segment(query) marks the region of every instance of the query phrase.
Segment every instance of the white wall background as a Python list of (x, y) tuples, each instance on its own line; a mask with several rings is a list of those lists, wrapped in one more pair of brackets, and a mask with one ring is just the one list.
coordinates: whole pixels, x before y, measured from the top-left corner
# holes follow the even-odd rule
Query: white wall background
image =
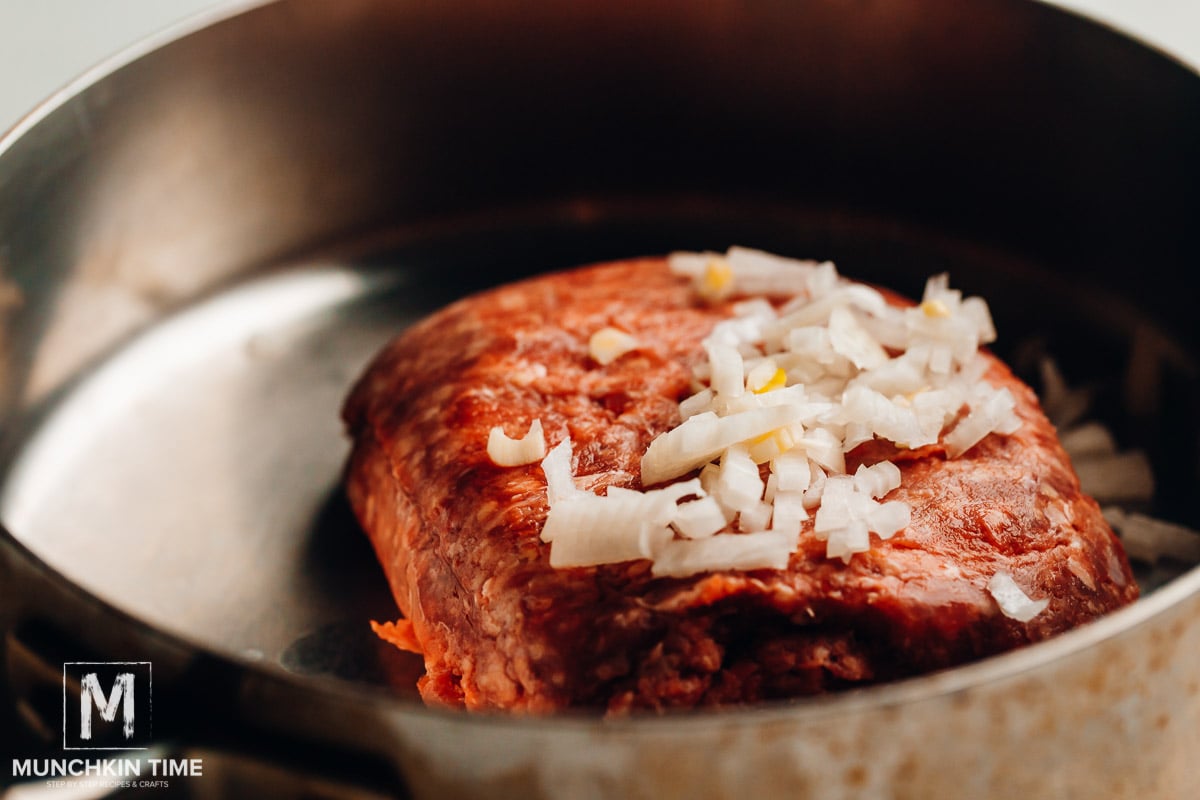
[[(225, 4), (222, 0), (0, 0), (0, 133), (8, 129), (38, 103), (95, 64), (140, 39), (188, 17)], [(1063, 6), (1092, 15), (1159, 47), (1200, 68), (1200, 0), (1052, 0)]]
[(5, 131), (40, 102), (94, 65), (144, 37), (157, 32), (194, 14), (224, 4), (218, 0), (0, 0), (0, 132)]

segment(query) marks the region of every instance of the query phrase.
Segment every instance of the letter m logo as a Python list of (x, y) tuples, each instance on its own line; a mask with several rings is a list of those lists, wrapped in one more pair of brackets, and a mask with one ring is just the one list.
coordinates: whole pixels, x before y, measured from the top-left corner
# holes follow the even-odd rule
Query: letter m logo
[(81, 684), (81, 709), (80, 738), (86, 740), (92, 739), (92, 726), (93, 708), (98, 709), (103, 721), (114, 722), (119, 704), (123, 699), (123, 737), (130, 740), (133, 736), (136, 710), (134, 691), (134, 674), (130, 672), (123, 672), (116, 675), (111, 693), (107, 699), (100, 685), (97, 673), (89, 672), (83, 676)]
[(63, 664), (63, 749), (145, 749), (150, 743), (149, 732), (151, 704), (151, 666), (149, 662), (68, 662)]

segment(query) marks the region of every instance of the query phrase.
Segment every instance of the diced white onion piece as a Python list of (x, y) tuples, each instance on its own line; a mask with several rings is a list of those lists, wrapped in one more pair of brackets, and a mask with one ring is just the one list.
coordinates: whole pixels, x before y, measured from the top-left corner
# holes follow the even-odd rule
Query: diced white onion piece
[(929, 369), (936, 374), (949, 374), (953, 365), (953, 351), (950, 346), (941, 344), (935, 344), (930, 347)]
[(844, 307), (837, 307), (831, 312), (828, 327), (830, 343), (835, 352), (845, 357), (860, 369), (868, 369), (880, 366), (888, 360), (888, 355), (881, 345), (860, 325), (851, 311)]
[(1153, 498), (1155, 483), (1152, 469), (1148, 457), (1141, 450), (1132, 450), (1109, 456), (1084, 459), (1074, 465), (1083, 490), (1101, 503), (1127, 503), (1146, 502)]
[[(836, 539), (852, 543), (846, 546), (858, 547), (861, 540), (860, 525), (884, 539), (890, 538), (910, 523), (910, 510), (907, 504), (897, 501), (881, 504), (874, 500), (869, 493), (860, 490), (857, 479), (849, 476), (832, 476), (827, 479), (819, 507), (814, 522), (814, 533), (818, 539)], [(836, 549), (841, 553), (843, 545), (839, 544)]]
[(728, 448), (721, 458), (719, 475), (715, 494), (722, 505), (731, 510), (740, 512), (758, 503), (761, 499), (765, 488), (757, 466), (750, 458), (744, 446), (735, 445)]
[(850, 386), (843, 395), (842, 406), (846, 421), (862, 423), (870, 426), (877, 436), (908, 448), (917, 448), (937, 441), (938, 431), (923, 429), (915, 412), (910, 408), (903, 407), (877, 392), (863, 386)]
[(752, 441), (748, 446), (748, 453), (752, 461), (757, 464), (766, 463), (791, 450), (797, 443), (797, 436), (802, 434), (803, 428), (799, 424), (787, 428), (783, 428)]
[(843, 451), (847, 453), (851, 451), (859, 445), (872, 440), (875, 434), (867, 423), (855, 421), (846, 423), (844, 437), (842, 443)]
[(815, 517), (814, 530), (818, 537), (824, 539), (830, 531), (846, 527), (856, 518), (865, 514), (866, 509), (862, 508), (860, 500), (866, 496), (856, 494), (853, 478), (846, 476), (830, 476), (825, 482), (820, 505)]
[(694, 280), (701, 278), (710, 260), (723, 258), (721, 254), (713, 252), (675, 252), (668, 255), (668, 268), (674, 274), (690, 278)]
[(808, 398), (806, 388), (802, 385), (793, 385), (757, 395), (753, 395), (754, 407), (763, 408), (772, 406), (787, 405), (793, 408), (796, 413), (796, 418), (804, 423), (815, 420), (829, 411), (832, 407), (830, 403), (813, 401)]
[(909, 525), (911, 521), (911, 509), (908, 504), (901, 501), (891, 501), (880, 504), (876, 504), (868, 513), (866, 521), (870, 531), (875, 533), (882, 539), (886, 540), (891, 538)]
[(1127, 512), (1119, 508), (1107, 507), (1103, 510), (1104, 517), (1119, 535), (1130, 559), (1152, 564), (1164, 559), (1174, 560), (1182, 564), (1193, 565), (1200, 563), (1200, 532), (1181, 525), (1154, 518), (1138, 512)]
[(1011, 433), (1019, 427), (1020, 423), (1014, 412), (1015, 402), (1010, 392), (1006, 388), (997, 389), (988, 385), (981, 385), (969, 402), (971, 403), (970, 412), (944, 437), (947, 451), (951, 457), (957, 457), (968, 450), (992, 432)]
[(736, 349), (727, 345), (712, 343), (705, 346), (711, 370), (710, 384), (715, 394), (720, 397), (732, 398), (741, 395), (745, 389), (743, 357)]
[(959, 413), (967, 399), (965, 390), (954, 381), (945, 388), (925, 390), (916, 393), (908, 400), (922, 430), (933, 435), (939, 431)]
[(679, 407), (681, 418), (685, 420), (698, 414), (713, 410), (712, 405), (714, 394), (711, 388), (704, 388), (681, 401)]
[(826, 473), (818, 466), (814, 463), (810, 462), (811, 478), (809, 486), (804, 492), (804, 505), (806, 509), (811, 510), (815, 508), (820, 504), (827, 479)]
[(807, 456), (803, 452), (792, 451), (779, 455), (771, 463), (771, 470), (777, 481), (777, 492), (801, 493), (808, 489), (812, 478), (812, 471)]
[(657, 577), (686, 577), (702, 572), (720, 570), (785, 569), (797, 542), (795, 536), (783, 531), (762, 531), (750, 533), (723, 533), (697, 540), (673, 540), (667, 543), (654, 559), (652, 574)]
[(796, 447), (802, 449), (812, 461), (824, 468), (830, 473), (845, 473), (845, 461), (842, 441), (827, 428), (814, 428), (804, 432), (803, 436), (797, 440)]
[(830, 533), (826, 547), (826, 558), (841, 558), (847, 564), (855, 553), (867, 552), (870, 548), (870, 542), (868, 526), (865, 522), (856, 520), (851, 522), (846, 526)]
[(742, 319), (768, 321), (776, 318), (777, 314), (773, 305), (763, 297), (756, 297), (734, 304), (733, 309), (735, 316)]
[(1074, 463), (1098, 456), (1107, 456), (1115, 454), (1117, 450), (1115, 438), (1108, 428), (1097, 422), (1089, 422), (1059, 433), (1060, 443)]
[(765, 486), (763, 498), (765, 502), (772, 504), (778, 491), (778, 476), (772, 472), (769, 473), (765, 482)]
[(771, 522), (773, 505), (760, 500), (758, 502), (741, 509), (738, 518), (738, 527), (741, 531), (750, 532), (766, 530)]
[(708, 496), (700, 499), (682, 503), (677, 507), (672, 518), (672, 524), (684, 538), (697, 539), (714, 535), (726, 527), (728, 521), (724, 512), (715, 497)]
[(570, 497), (551, 507), (541, 534), (542, 539), (551, 543), (550, 562), (552, 567), (585, 566), (651, 557), (655, 554), (646, 549), (649, 540), (643, 536), (643, 526), (652, 524), (637, 517), (640, 504), (633, 498), (614, 496), (599, 496), (586, 492)]
[(495, 426), (490, 430), (487, 445), (488, 456), (497, 466), (510, 467), (528, 464), (541, 460), (547, 453), (541, 419), (534, 419), (524, 437), (515, 440), (507, 436), (501, 426)]
[(846, 306), (856, 307), (868, 313), (880, 313), (887, 307), (886, 301), (876, 289), (860, 284), (846, 284), (786, 314), (764, 327), (764, 336), (768, 338), (785, 336), (788, 330), (799, 327), (827, 324), (831, 313), (836, 308)]
[(685, 474), (715, 459), (731, 445), (758, 437), (801, 420), (808, 409), (788, 406), (770, 406), (721, 417), (711, 413), (702, 413), (688, 419), (675, 428), (656, 437), (649, 446), (641, 461), (641, 473), (643, 485), (650, 486)]
[(1056, 427), (1067, 428), (1082, 418), (1092, 403), (1091, 392), (1086, 388), (1070, 388), (1055, 361), (1047, 356), (1039, 360), (1039, 376), (1041, 380), (1040, 398), (1043, 410)]
[(908, 395), (919, 391), (927, 386), (929, 378), (922, 367), (913, 356), (907, 352), (876, 367), (861, 373), (851, 380), (850, 386), (861, 386), (875, 391), (885, 396)]
[(734, 274), (739, 293), (760, 294), (767, 296), (789, 296), (806, 291), (810, 274), (817, 265), (812, 261), (802, 261), (748, 248), (734, 246), (727, 251), (726, 258)]
[(551, 543), (550, 563), (553, 567), (585, 566), (651, 557), (673, 536), (667, 525), (675, 515), (677, 500), (701, 492), (700, 481), (693, 480), (657, 490), (641, 492), (619, 487), (609, 487), (605, 497), (580, 491), (552, 503), (541, 533), (542, 540)]
[(859, 316), (858, 321), (872, 336), (879, 344), (888, 349), (902, 351), (906, 349), (910, 342), (910, 336), (905, 319), (904, 310), (898, 307), (889, 306), (873, 314), (866, 314)]
[(988, 344), (994, 342), (998, 336), (986, 301), (979, 297), (969, 297), (962, 300), (959, 311), (962, 315), (973, 324), (976, 331), (978, 344)]
[(810, 517), (804, 505), (803, 492), (783, 491), (776, 491), (773, 500), (773, 511), (771, 519), (771, 529), (789, 533), (794, 536), (799, 534), (801, 524)]
[(561, 442), (550, 451), (542, 461), (541, 465), (547, 481), (547, 502), (552, 506), (569, 496), (579, 492), (574, 482), (572, 461), (573, 457), (571, 441), (568, 437)]
[(758, 393), (764, 391), (776, 378), (779, 368), (773, 359), (767, 358), (762, 360), (746, 373), (745, 384), (746, 388), (752, 392)]
[(791, 352), (802, 358), (813, 360), (817, 363), (826, 365), (834, 363), (838, 355), (833, 347), (828, 328), (820, 326), (802, 326), (788, 329), (783, 337), (783, 345)]
[(811, 272), (808, 279), (808, 293), (812, 298), (824, 296), (838, 286), (840, 277), (834, 263), (829, 261), (825, 261), (818, 264)]
[(1014, 580), (1010, 574), (1001, 571), (994, 574), (987, 584), (988, 591), (996, 601), (1002, 613), (1006, 616), (1021, 622), (1029, 622), (1046, 608), (1049, 603), (1049, 599), (1034, 600), (1027, 595)]
[(675, 483), (654, 491), (659, 491), (671, 498), (675, 502), (694, 496), (701, 498), (705, 497), (706, 493), (699, 478), (693, 478), (688, 480)]
[(901, 485), (901, 471), (893, 462), (883, 461), (870, 466), (860, 465), (854, 475), (854, 482), (856, 490), (875, 498), (880, 498)]
[(604, 327), (593, 333), (589, 339), (589, 355), (598, 363), (602, 365), (608, 365), (627, 353), (637, 349), (640, 345), (639, 341), (631, 334), (613, 327)]
[[(654, 558), (668, 543), (674, 539), (673, 529), (665, 525), (658, 525), (648, 522), (643, 522), (640, 527), (639, 540), (640, 558)], [(551, 555), (553, 560), (553, 553), (554, 545), (552, 544), (552, 551)]]
[(718, 322), (703, 342), (706, 345), (721, 345), (740, 350), (744, 345), (755, 344), (762, 341), (764, 325), (775, 317), (745, 316), (747, 317), (735, 317)]
[(736, 277), (731, 266), (727, 260), (722, 258), (713, 258), (708, 261), (703, 272), (695, 285), (698, 293), (704, 300), (715, 303), (725, 299), (733, 294), (737, 288), (735, 283)]

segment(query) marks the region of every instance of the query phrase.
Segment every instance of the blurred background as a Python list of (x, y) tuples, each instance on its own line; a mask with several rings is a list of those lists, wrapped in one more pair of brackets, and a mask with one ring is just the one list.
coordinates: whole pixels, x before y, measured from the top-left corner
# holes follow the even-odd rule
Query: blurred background
[[(7, 130), (36, 105), (98, 63), (134, 43), (193, 16), (231, 5), (227, 0), (0, 0), (0, 132)], [(1054, 0), (1055, 4), (1075, 10), (1118, 27), (1200, 69), (1200, 0)], [(253, 4), (253, 0), (233, 4)]]

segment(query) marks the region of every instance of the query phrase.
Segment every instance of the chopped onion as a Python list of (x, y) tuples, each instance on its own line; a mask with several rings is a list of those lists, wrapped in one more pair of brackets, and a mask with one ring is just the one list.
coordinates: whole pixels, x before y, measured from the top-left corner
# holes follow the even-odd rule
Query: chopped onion
[(838, 307), (831, 312), (828, 327), (830, 344), (835, 352), (847, 358), (859, 369), (868, 369), (880, 366), (888, 360), (888, 355), (881, 345), (859, 324), (850, 310), (844, 307)]
[(781, 492), (788, 492), (801, 493), (808, 489), (812, 476), (812, 470), (806, 455), (799, 452), (789, 452), (780, 455), (771, 462), (772, 473), (777, 479), (777, 490)]
[(756, 464), (766, 463), (791, 450), (797, 444), (797, 436), (802, 434), (802, 427), (799, 424), (774, 431), (757, 438), (751, 442), (748, 448), (748, 453), (752, 461)]
[(810, 460), (829, 471), (840, 474), (845, 472), (845, 460), (842, 442), (840, 438), (827, 428), (815, 428), (804, 432), (803, 436), (797, 441), (796, 445), (804, 450)]
[(790, 296), (806, 291), (810, 274), (817, 266), (816, 262), (792, 259), (758, 250), (737, 246), (729, 248), (726, 257), (735, 277), (738, 293), (759, 294), (767, 296)]
[(1043, 411), (1056, 427), (1067, 428), (1079, 420), (1087, 411), (1092, 402), (1091, 393), (1087, 388), (1070, 389), (1055, 360), (1045, 356), (1039, 362), (1039, 376), (1041, 380), (1040, 397)]
[(796, 537), (784, 531), (762, 531), (750, 533), (724, 533), (697, 540), (673, 540), (667, 543), (654, 559), (652, 574), (657, 577), (685, 577), (702, 572), (720, 570), (785, 569), (797, 543)]
[(748, 532), (767, 530), (772, 519), (773, 505), (762, 500), (741, 509), (738, 516), (738, 526), (741, 531)]
[(727, 345), (711, 343), (706, 346), (711, 372), (710, 380), (712, 389), (717, 396), (724, 398), (733, 398), (742, 394), (745, 388), (744, 361), (737, 349)]
[(565, 438), (559, 445), (555, 446), (543, 460), (541, 465), (547, 481), (547, 500), (552, 507), (565, 498), (578, 492), (574, 481), (572, 461), (573, 457), (571, 442), (569, 438)]
[(839, 558), (847, 564), (855, 553), (867, 552), (870, 548), (869, 530), (867, 524), (862, 521), (854, 520), (844, 527), (831, 532), (827, 541), (826, 558)]
[(714, 394), (711, 388), (705, 388), (690, 396), (681, 402), (679, 407), (681, 418), (685, 420), (698, 414), (713, 410), (712, 409)]
[(488, 456), (497, 466), (510, 467), (528, 464), (541, 460), (546, 455), (545, 440), (541, 420), (535, 418), (524, 437), (515, 440), (507, 436), (501, 426), (494, 427), (490, 430), (487, 445)]
[(804, 500), (804, 505), (806, 509), (811, 510), (817, 507), (821, 501), (827, 479), (827, 475), (819, 466), (814, 463), (810, 462), (811, 477), (809, 487), (803, 492)]
[(1015, 401), (1010, 392), (1004, 388), (998, 389), (984, 384), (976, 387), (975, 395), (970, 401), (970, 412), (944, 437), (948, 453), (953, 457), (960, 455), (972, 447), (991, 432), (1011, 433), (1020, 426), (1020, 421), (1014, 413)]
[(649, 486), (683, 475), (715, 459), (730, 446), (746, 441), (799, 421), (805, 410), (786, 406), (772, 406), (720, 417), (711, 412), (699, 414), (690, 418), (677, 427), (655, 438), (651, 443), (641, 461), (642, 484)]
[(1094, 422), (1089, 422), (1067, 430), (1060, 432), (1060, 443), (1074, 463), (1091, 458), (1113, 455), (1118, 451), (1115, 439), (1110, 430), (1100, 423)]
[[(848, 559), (854, 553), (869, 550), (869, 533), (873, 532), (885, 539), (890, 538), (910, 523), (910, 511), (908, 505), (898, 501), (881, 504), (874, 500), (869, 492), (862, 490), (857, 476), (834, 476), (827, 479), (814, 523), (814, 535), (827, 541), (827, 556)], [(874, 475), (866, 475), (862, 483), (874, 489)]]
[(794, 536), (799, 534), (802, 523), (809, 518), (803, 502), (803, 492), (781, 491), (775, 493), (772, 504), (773, 510), (771, 521), (771, 529), (788, 533)]
[(757, 466), (749, 456), (745, 446), (735, 445), (728, 448), (721, 459), (719, 476), (715, 493), (719, 501), (727, 508), (740, 512), (756, 504), (762, 497), (765, 488)]
[(1121, 453), (1082, 459), (1074, 464), (1083, 490), (1101, 503), (1132, 503), (1149, 501), (1153, 496), (1155, 483), (1152, 469), (1148, 457), (1141, 450), (1132, 450)]
[(848, 422), (860, 423), (869, 426), (878, 437), (908, 448), (917, 448), (937, 441), (939, 431), (923, 427), (920, 419), (911, 407), (906, 407), (884, 396), (878, 392), (863, 386), (850, 386), (842, 397), (843, 418)]
[[(827, 557), (847, 560), (871, 547), (872, 534), (886, 540), (910, 525), (911, 510), (905, 502), (883, 500), (902, 483), (902, 471), (891, 461), (860, 464), (853, 476), (846, 474), (846, 453), (877, 438), (908, 449), (943, 441), (951, 457), (960, 455), (988, 436), (1013, 434), (1021, 424), (1010, 392), (990, 385), (979, 346), (995, 340), (994, 325), (985, 302), (952, 289), (945, 273), (928, 279), (920, 305), (904, 308), (890, 305), (877, 289), (840, 278), (833, 263), (800, 261), (736, 246), (725, 253), (673, 253), (669, 259), (671, 271), (690, 280), (702, 299), (713, 302), (736, 296), (745, 298), (731, 306), (734, 315), (717, 323), (701, 343), (707, 358), (693, 366), (694, 393), (679, 403), (680, 424), (654, 438), (640, 460), (642, 492), (613, 486), (601, 497), (579, 486), (603, 486), (618, 478), (572, 475), (570, 441), (564, 441), (543, 459), (550, 510), (542, 532), (555, 566), (581, 566), (638, 558), (651, 558), (653, 575), (678, 576), (719, 569), (784, 568), (806, 524), (825, 545)], [(602, 328), (588, 341), (592, 358), (604, 365), (637, 347), (637, 339), (615, 328)], [(670, 483), (698, 471), (698, 479)], [(767, 298), (790, 298), (775, 305)]]
[(608, 365), (627, 353), (637, 349), (640, 345), (639, 341), (630, 334), (613, 327), (604, 327), (593, 333), (589, 339), (589, 355), (598, 363), (602, 365)]
[(1003, 572), (996, 572), (988, 582), (987, 589), (997, 603), (1002, 613), (1006, 616), (1021, 622), (1029, 622), (1046, 608), (1049, 603), (1049, 599), (1033, 600), (1019, 587), (1010, 574)]
[(1103, 510), (1104, 517), (1119, 535), (1130, 558), (1151, 564), (1167, 559), (1190, 565), (1200, 564), (1200, 532), (1177, 524), (1153, 518), (1139, 512), (1129, 512), (1113, 507), (1108, 507)]
[(709, 496), (680, 504), (676, 510), (671, 523), (684, 538), (697, 539), (714, 535), (723, 529), (729, 522), (721, 506), (715, 497)]
[(754, 393), (759, 394), (784, 387), (786, 383), (786, 372), (777, 366), (773, 359), (768, 358), (762, 360), (747, 372), (745, 380), (747, 389)]
[(874, 498), (880, 498), (901, 485), (901, 471), (893, 462), (883, 461), (870, 466), (860, 465), (854, 475), (854, 482), (856, 490)]
[(542, 540), (551, 543), (550, 562), (553, 567), (584, 566), (653, 557), (672, 536), (668, 525), (676, 515), (676, 500), (701, 492), (699, 481), (693, 480), (659, 490), (642, 492), (620, 487), (610, 487), (604, 496), (581, 491), (567, 496), (552, 504), (541, 533)]
[(697, 280), (702, 276), (708, 264), (714, 259), (721, 259), (723, 255), (713, 252), (675, 252), (668, 255), (668, 268), (672, 273)]

